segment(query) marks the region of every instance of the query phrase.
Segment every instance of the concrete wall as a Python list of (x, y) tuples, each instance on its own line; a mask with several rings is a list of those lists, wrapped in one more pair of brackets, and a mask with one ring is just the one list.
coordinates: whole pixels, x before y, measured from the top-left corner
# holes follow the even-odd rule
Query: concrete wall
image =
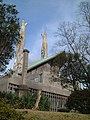
[[(31, 70), (31, 71), (27, 73), (27, 79), (26, 83), (30, 88), (39, 89), (43, 89), (41, 90), (49, 92), (63, 95), (68, 96), (70, 95), (71, 91), (68, 90), (62, 87), (60, 82), (58, 81), (54, 82), (52, 79), (52, 74), (54, 73), (52, 69), (55, 69), (53, 68), (55, 67), (51, 68), (51, 67), (49, 63), (45, 63), (44, 65), (40, 65), (42, 66), (35, 68), (37, 69)], [(41, 74), (42, 76), (43, 77), (40, 76)], [(51, 71), (52, 70), (52, 73)]]
[[(55, 73), (52, 71), (52, 69), (55, 69), (50, 67), (51, 67), (49, 63), (47, 63), (33, 70), (32, 70), (27, 73), (27, 81), (35, 81), (35, 82), (42, 82), (43, 84), (47, 84), (48, 86), (49, 84), (53, 86), (60, 87), (61, 88), (62, 86), (61, 86), (61, 83), (57, 81), (55, 81), (55, 82), (52, 80), (52, 76)], [(41, 78), (42, 77), (42, 78)], [(41, 80), (42, 79), (42, 80)]]
[[(16, 77), (12, 76), (12, 77), (5, 76), (5, 77), (0, 78), (0, 91), (3, 92), (3, 91), (8, 92), (13, 91), (14, 93), (13, 88), (13, 87), (16, 88), (16, 86), (21, 85), (22, 81), (21, 76)], [(10, 90), (10, 87), (12, 87), (12, 90)]]
[(36, 82), (36, 83), (33, 81), (27, 81), (28, 86), (29, 88), (38, 89), (42, 89), (42, 91), (45, 91), (53, 93), (62, 95), (67, 96), (69, 96), (71, 92), (70, 91), (66, 89), (62, 89), (59, 87), (54, 86), (45, 84), (43, 83)]
[[(42, 82), (46, 84), (50, 83), (49, 82), (50, 69), (50, 65), (47, 63), (39, 67), (34, 69), (27, 73), (27, 80), (29, 80), (37, 82)], [(46, 75), (45, 73), (46, 71)]]
[[(53, 82), (51, 79), (52, 74), (51, 73), (51, 67), (49, 63), (46, 63), (28, 72), (26, 78), (26, 85), (31, 88), (36, 89), (43, 89), (41, 90), (45, 91), (58, 94), (62, 95), (69, 96), (71, 92), (69, 90), (65, 89), (61, 86), (61, 83), (57, 81), (58, 82)], [(3, 91), (8, 91), (8, 87), (10, 83), (10, 87), (14, 86), (17, 87), (14, 85), (22, 85), (22, 76), (18, 76), (18, 77), (13, 76), (10, 78), (4, 78), (0, 79), (0, 90)]]
[(0, 90), (1, 92), (5, 91), (6, 92), (8, 88), (7, 89), (8, 83), (8, 77), (4, 77), (0, 78)]

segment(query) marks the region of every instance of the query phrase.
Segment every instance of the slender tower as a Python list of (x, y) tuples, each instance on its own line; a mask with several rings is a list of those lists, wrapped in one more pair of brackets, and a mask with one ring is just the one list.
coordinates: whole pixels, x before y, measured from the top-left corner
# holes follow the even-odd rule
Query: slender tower
[(46, 58), (48, 55), (48, 45), (46, 39), (47, 39), (47, 35), (45, 31), (44, 34), (41, 34), (43, 41), (41, 51), (41, 56), (42, 58)]
[(20, 38), (17, 44), (16, 51), (15, 59), (14, 64), (13, 71), (17, 73), (18, 75), (18, 73), (22, 73), (23, 59), (23, 51), (24, 47), (25, 35), (25, 28), (27, 24), (27, 22), (26, 24), (24, 20), (23, 19), (21, 28), (20, 33)]

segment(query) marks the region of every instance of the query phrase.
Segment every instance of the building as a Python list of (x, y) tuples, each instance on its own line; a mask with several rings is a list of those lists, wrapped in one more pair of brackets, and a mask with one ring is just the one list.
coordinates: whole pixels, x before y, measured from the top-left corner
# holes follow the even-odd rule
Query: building
[[(20, 43), (18, 43), (17, 48), (16, 54), (15, 61), (13, 69), (14, 73), (11, 77), (5, 76), (1, 78), (0, 79), (0, 91), (13, 92), (20, 90), (19, 95), (23, 93), (22, 92), (27, 90), (27, 89), (33, 93), (39, 91), (37, 90), (42, 90), (42, 95), (46, 95), (49, 99), (51, 103), (51, 106), (50, 111), (56, 111), (61, 108), (65, 108), (65, 104), (68, 96), (70, 95), (72, 88), (70, 88), (70, 85), (68, 88), (64, 88), (61, 84), (60, 80), (58, 81), (58, 78), (55, 77), (57, 76), (56, 73), (53, 72), (54, 69), (59, 69), (58, 67), (56, 68), (52, 66), (53, 62), (53, 60), (59, 55), (63, 53), (61, 53), (51, 56), (48, 57), (48, 47), (46, 39), (47, 38), (46, 31), (42, 36), (43, 40), (42, 44), (41, 53), (41, 60), (37, 61), (33, 63), (28, 66), (28, 57), (29, 51), (25, 49), (23, 49), (25, 36), (25, 29), (26, 23), (23, 21), (21, 29), (22, 32), (20, 34), (21, 36)], [(53, 81), (52, 76), (53, 78), (53, 75), (57, 80), (55, 81)]]

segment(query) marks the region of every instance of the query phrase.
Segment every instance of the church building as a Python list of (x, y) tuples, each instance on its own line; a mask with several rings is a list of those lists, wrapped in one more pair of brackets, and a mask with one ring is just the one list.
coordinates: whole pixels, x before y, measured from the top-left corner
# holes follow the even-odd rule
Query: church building
[[(58, 80), (57, 75), (54, 75), (58, 73), (53, 72), (56, 68), (52, 66), (54, 59), (59, 55), (63, 53), (55, 54), (57, 55), (48, 56), (48, 50), (47, 35), (45, 31), (42, 35), (43, 42), (42, 40), (41, 55), (41, 60), (39, 60), (28, 65), (28, 57), (29, 51), (26, 49), (24, 49), (25, 35), (25, 28), (27, 24), (23, 19), (20, 33), (20, 39), (18, 42), (17, 46), (15, 59), (13, 69), (14, 72), (12, 76), (11, 77), (7, 76), (0, 78), (0, 91), (11, 92), (13, 93), (17, 91), (17, 90), (21, 90), (21, 93), (20, 91), (19, 95), (22, 94), (23, 90), (27, 90), (27, 89), (33, 93), (38, 92), (36, 91), (40, 90), (43, 92), (40, 94), (47, 96), (51, 104), (50, 109), (50, 111), (58, 111), (58, 109), (63, 108), (65, 108), (65, 105), (67, 98), (71, 93), (72, 87), (68, 86), (67, 88), (64, 88), (61, 84), (60, 80)], [(54, 82), (53, 77), (54, 76), (56, 80)], [(59, 69), (58, 67), (57, 69)]]

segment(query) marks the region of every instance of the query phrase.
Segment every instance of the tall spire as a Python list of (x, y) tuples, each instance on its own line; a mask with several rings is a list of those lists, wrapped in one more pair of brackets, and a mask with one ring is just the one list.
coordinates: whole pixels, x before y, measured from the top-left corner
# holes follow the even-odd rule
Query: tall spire
[(18, 41), (16, 49), (16, 53), (15, 58), (13, 70), (14, 72), (21, 73), (22, 72), (23, 58), (23, 51), (24, 47), (25, 35), (25, 28), (27, 24), (27, 22), (26, 24), (24, 20), (22, 20), (22, 23), (20, 33), (20, 39)]
[(42, 58), (46, 58), (48, 55), (48, 45), (46, 39), (47, 39), (47, 35), (45, 31), (43, 35), (42, 33), (41, 35), (43, 39), (43, 41), (41, 51), (41, 56)]

